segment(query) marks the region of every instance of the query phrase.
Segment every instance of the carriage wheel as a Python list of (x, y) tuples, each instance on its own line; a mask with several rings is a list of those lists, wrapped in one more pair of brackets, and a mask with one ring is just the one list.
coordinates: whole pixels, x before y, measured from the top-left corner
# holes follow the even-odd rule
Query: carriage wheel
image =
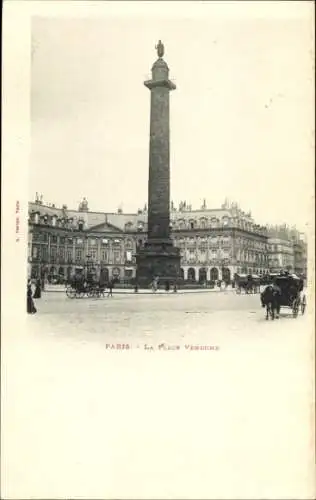
[(292, 308), (293, 316), (295, 318), (297, 317), (299, 309), (299, 306), (297, 301), (295, 301)]
[(75, 295), (76, 293), (74, 289), (70, 287), (67, 287), (66, 292), (66, 294), (68, 298), (73, 298), (71, 299), (75, 298)]

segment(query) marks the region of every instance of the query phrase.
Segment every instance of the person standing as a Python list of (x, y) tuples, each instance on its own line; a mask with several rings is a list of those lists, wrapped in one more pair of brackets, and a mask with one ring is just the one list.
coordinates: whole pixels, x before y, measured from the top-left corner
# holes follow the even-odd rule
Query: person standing
[(109, 296), (113, 297), (113, 290), (114, 284), (113, 280), (114, 279), (110, 280), (108, 287), (109, 289), (107, 297), (111, 297)]
[(32, 295), (33, 295), (32, 292), (31, 281), (30, 279), (27, 285), (27, 313), (30, 314), (35, 314), (37, 311), (36, 307), (35, 307)]

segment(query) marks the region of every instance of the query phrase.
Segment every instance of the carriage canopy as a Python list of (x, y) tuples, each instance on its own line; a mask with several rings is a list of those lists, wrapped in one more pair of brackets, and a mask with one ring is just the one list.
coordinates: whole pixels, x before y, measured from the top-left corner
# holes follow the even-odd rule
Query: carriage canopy
[(303, 280), (296, 275), (294, 274), (290, 274), (292, 275), (279, 275), (274, 278), (274, 281), (276, 285), (280, 288), (282, 293), (285, 293), (294, 288), (299, 292), (303, 290), (303, 284), (304, 284)]

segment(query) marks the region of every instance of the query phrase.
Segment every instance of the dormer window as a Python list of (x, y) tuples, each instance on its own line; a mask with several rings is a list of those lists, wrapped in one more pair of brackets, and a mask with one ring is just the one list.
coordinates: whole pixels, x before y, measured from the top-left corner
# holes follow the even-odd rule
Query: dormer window
[(82, 231), (84, 226), (84, 222), (81, 220), (79, 220), (78, 225), (79, 232), (80, 231)]
[(109, 243), (108, 239), (102, 239), (102, 244), (108, 245), (107, 244)]
[(34, 215), (34, 220), (35, 224), (38, 224), (39, 222), (39, 213), (36, 212)]
[(228, 218), (229, 217), (225, 216), (222, 218), (222, 222), (224, 226), (227, 226), (228, 224)]
[(57, 217), (58, 216), (54, 215), (52, 217), (52, 226), (56, 226)]
[(132, 228), (132, 222), (127, 222), (125, 225), (125, 229), (126, 231), (130, 231)]

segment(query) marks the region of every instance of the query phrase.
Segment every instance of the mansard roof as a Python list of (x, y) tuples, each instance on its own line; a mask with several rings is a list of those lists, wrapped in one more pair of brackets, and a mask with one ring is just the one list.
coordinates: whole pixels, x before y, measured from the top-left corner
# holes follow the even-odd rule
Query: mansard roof
[[(86, 211), (73, 210), (66, 208), (60, 208), (39, 203), (33, 202), (29, 202), (29, 212), (38, 212), (42, 215), (55, 215), (59, 218), (66, 217), (76, 220), (83, 219), (85, 230), (93, 230), (102, 231), (102, 226), (105, 230), (124, 231), (129, 223), (135, 228), (139, 222), (147, 224), (148, 214), (146, 210), (139, 213), (113, 213)], [(170, 218), (172, 222), (183, 220), (190, 221), (204, 218), (210, 220), (214, 218), (221, 220), (225, 217), (239, 219), (251, 224), (255, 227), (265, 229), (263, 226), (256, 224), (252, 217), (245, 213), (239, 210), (237, 211), (229, 207), (224, 207), (216, 209), (202, 208), (195, 210), (190, 209), (180, 210), (170, 210)]]

